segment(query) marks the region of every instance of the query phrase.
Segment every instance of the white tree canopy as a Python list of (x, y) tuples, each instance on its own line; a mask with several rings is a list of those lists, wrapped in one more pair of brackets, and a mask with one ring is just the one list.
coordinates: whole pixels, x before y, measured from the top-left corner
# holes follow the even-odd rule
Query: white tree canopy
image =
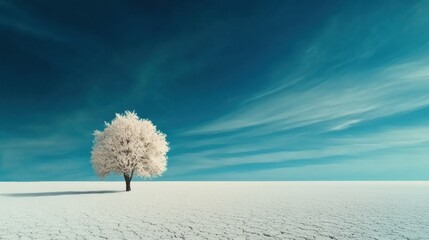
[(135, 112), (126, 111), (125, 114), (117, 114), (110, 124), (106, 122), (104, 131), (95, 130), (91, 160), (94, 169), (98, 176), (103, 178), (110, 173), (123, 174), (128, 177), (138, 176), (148, 178), (160, 176), (167, 168), (167, 153), (169, 149), (165, 134), (159, 131), (151, 121), (146, 119), (140, 119)]

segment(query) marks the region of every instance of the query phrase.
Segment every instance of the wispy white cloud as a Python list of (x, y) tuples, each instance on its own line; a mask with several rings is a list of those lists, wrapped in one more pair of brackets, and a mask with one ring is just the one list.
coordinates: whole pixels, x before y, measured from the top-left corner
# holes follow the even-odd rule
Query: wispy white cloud
[[(361, 122), (415, 110), (429, 105), (429, 61), (415, 61), (386, 67), (373, 73), (359, 74), (351, 74), (333, 77), (315, 87), (301, 91), (286, 91), (271, 95), (257, 102), (247, 105), (233, 113), (191, 131), (192, 134), (205, 133), (214, 133), (232, 131), (250, 127), (272, 125), (271, 131), (290, 129), (322, 123), (328, 124), (340, 121), (356, 123), (354, 119), (360, 119)], [(335, 128), (331, 130), (339, 130)]]
[(226, 172), (219, 172), (208, 175), (199, 175), (200, 178), (205, 178), (213, 180), (306, 180), (304, 181), (313, 180), (384, 180), (426, 180), (429, 163), (427, 160), (427, 148), (421, 147), (398, 153), (388, 153), (381, 155), (367, 156), (364, 158), (351, 158), (346, 161), (337, 161), (320, 164), (307, 165), (304, 167), (297, 167), (296, 165), (281, 167), (253, 169), (252, 171)]
[(53, 28), (49, 29), (49, 24), (41, 22), (38, 18), (36, 18), (29, 13), (21, 9), (11, 2), (0, 2), (0, 10), (3, 9), (3, 13), (0, 13), (0, 26), (9, 28), (15, 31), (18, 31), (22, 33), (29, 34), (38, 37), (45, 38), (57, 41), (62, 41), (66, 40), (59, 35), (53, 33)]
[[(404, 14), (404, 18), (397, 19), (391, 24), (400, 23), (402, 28), (391, 28), (383, 22), (377, 23), (372, 15), (362, 20), (358, 18), (351, 21), (343, 21), (342, 16), (336, 17), (302, 53), (301, 59), (297, 60), (296, 69), (273, 85), (244, 101), (238, 109), (224, 116), (190, 130), (186, 133), (193, 135), (200, 134), (209, 134), (244, 130), (254, 127), (261, 127), (261, 132), (269, 133), (281, 130), (286, 130), (318, 124), (327, 131), (338, 131), (369, 120), (391, 116), (429, 106), (429, 34), (420, 23), (416, 23), (413, 7), (408, 15)], [(405, 43), (403, 39), (405, 35), (425, 37), (426, 41), (420, 41), (414, 49), (407, 51), (405, 44), (400, 52), (382, 60), (378, 60), (380, 52), (387, 46)], [(371, 21), (371, 31), (364, 28)], [(349, 22), (346, 26), (340, 22)]]
[(336, 131), (343, 130), (348, 128), (357, 123), (361, 122), (361, 120), (359, 119), (352, 119), (338, 125), (337, 125), (330, 129), (334, 131)]
[[(388, 128), (380, 131), (350, 136), (334, 136), (323, 138), (319, 138), (316, 143), (293, 150), (288, 148), (286, 143), (283, 148), (272, 151), (274, 145), (271, 141), (260, 142), (256, 144), (250, 144), (244, 147), (238, 148), (234, 145), (227, 145), (213, 149), (184, 154), (176, 157), (175, 160), (184, 163), (198, 162), (198, 165), (189, 165), (185, 164), (181, 167), (171, 170), (176, 174), (183, 174), (201, 170), (221, 167), (259, 163), (274, 163), (307, 159), (322, 160), (326, 158), (339, 157), (361, 159), (368, 159), (368, 153), (379, 151), (388, 151), (411, 148), (420, 149), (426, 149), (429, 145), (429, 126), (417, 126), (413, 127), (404, 127)], [(271, 151), (258, 151), (262, 149)]]
[[(41, 157), (44, 158), (52, 156), (60, 156), (71, 152), (81, 144), (78, 139), (72, 138), (62, 135), (53, 135), (46, 137), (38, 137), (13, 139), (9, 138), (0, 140), (0, 165), (3, 169), (20, 167), (27, 164), (31, 161), (37, 163), (37, 159)], [(42, 162), (46, 160), (41, 159)]]
[[(414, 157), (422, 159), (422, 153), (429, 143), (429, 128), (421, 125), (411, 126), (407, 123), (389, 125), (387, 120), (384, 126), (373, 126), (373, 130), (364, 128), (373, 122), (377, 122), (424, 108), (429, 107), (429, 32), (424, 25), (429, 24), (429, 19), (421, 14), (421, 8), (429, 9), (429, 4), (419, 3), (418, 7), (413, 6), (403, 11), (408, 12), (386, 22), (379, 20), (386, 9), (371, 13), (367, 16), (351, 18), (347, 14), (335, 16), (301, 51), (300, 56), (287, 66), (278, 66), (271, 75), (274, 79), (269, 79), (270, 85), (246, 99), (235, 109), (223, 116), (186, 131), (183, 137), (187, 138), (184, 144), (177, 146), (183, 152), (174, 157), (181, 165), (170, 170), (172, 175), (195, 174), (203, 170), (241, 166), (244, 170), (248, 164), (277, 164), (301, 160), (310, 160), (308, 164), (315, 164), (329, 158), (354, 159), (369, 160), (379, 153), (384, 156), (409, 149), (419, 149)], [(364, 131), (355, 131), (353, 135), (346, 135), (345, 130), (363, 126)], [(417, 38), (411, 47), (410, 38)], [(387, 161), (388, 157), (381, 157)]]

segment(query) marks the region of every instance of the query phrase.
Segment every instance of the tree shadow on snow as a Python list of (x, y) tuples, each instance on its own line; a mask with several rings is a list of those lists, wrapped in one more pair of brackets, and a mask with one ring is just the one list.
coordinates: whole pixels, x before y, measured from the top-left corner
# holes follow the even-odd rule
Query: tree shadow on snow
[(17, 193), (3, 194), (3, 195), (11, 197), (34, 197), (53, 196), (74, 195), (78, 195), (97, 194), (104, 194), (113, 193), (124, 192), (122, 191), (117, 191), (107, 190), (105, 191), (69, 191), (49, 192), (42, 192), (22, 193)]

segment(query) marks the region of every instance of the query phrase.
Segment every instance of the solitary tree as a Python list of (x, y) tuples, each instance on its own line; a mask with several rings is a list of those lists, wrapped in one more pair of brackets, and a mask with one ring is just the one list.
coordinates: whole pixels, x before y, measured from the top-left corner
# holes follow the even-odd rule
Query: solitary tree
[(91, 160), (94, 170), (100, 178), (103, 178), (112, 172), (116, 174), (123, 174), (126, 184), (126, 191), (131, 191), (130, 182), (134, 176), (138, 176), (146, 178), (150, 178), (159, 176), (166, 171), (167, 161), (167, 153), (170, 149), (166, 140), (166, 135), (158, 130), (149, 119), (140, 119), (135, 112), (126, 111), (125, 114), (117, 114), (111, 123), (105, 123), (105, 129), (102, 131), (95, 130), (94, 135), (94, 139)]

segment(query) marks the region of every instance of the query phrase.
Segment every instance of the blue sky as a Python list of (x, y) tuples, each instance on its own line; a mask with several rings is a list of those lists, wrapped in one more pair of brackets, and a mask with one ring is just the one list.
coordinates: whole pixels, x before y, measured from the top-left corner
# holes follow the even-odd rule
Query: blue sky
[[(167, 172), (159, 180), (429, 180), (429, 27), (429, 1), (260, 1), (154, 1), (38, 1), (32, 2), (0, 0), (0, 181), (64, 180), (98, 180), (90, 165), (92, 132), (114, 117), (114, 113), (133, 109), (142, 117), (151, 119), (168, 137), (171, 147)], [(109, 180), (122, 179), (113, 175)]]

